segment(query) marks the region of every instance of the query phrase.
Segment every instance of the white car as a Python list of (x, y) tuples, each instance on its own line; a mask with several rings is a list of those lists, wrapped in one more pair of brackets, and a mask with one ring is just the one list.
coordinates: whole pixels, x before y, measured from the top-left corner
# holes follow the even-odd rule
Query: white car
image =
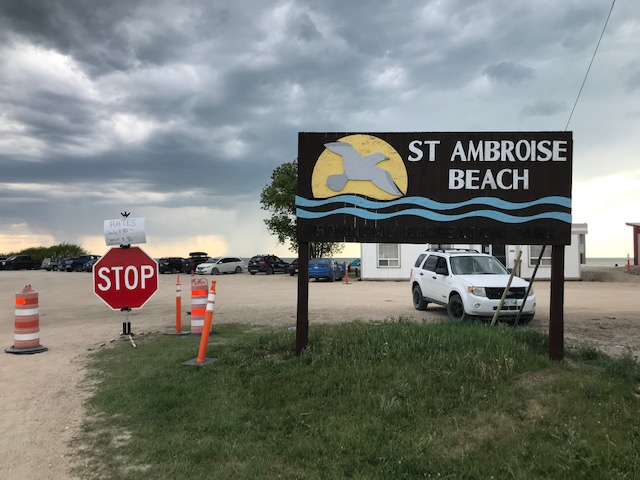
[(195, 272), (201, 275), (210, 275), (222, 273), (241, 273), (247, 269), (245, 262), (240, 257), (218, 257), (214, 258), (210, 258), (204, 263), (197, 265)]
[[(426, 310), (429, 303), (435, 303), (446, 307), (449, 317), (456, 322), (475, 317), (493, 317), (509, 279), (510, 274), (498, 259), (490, 255), (468, 250), (429, 250), (420, 255), (412, 268), (410, 282), (414, 307), (418, 310)], [(518, 277), (514, 277), (500, 312), (500, 317), (514, 320), (524, 302), (520, 322), (526, 325), (535, 315), (536, 299), (532, 289), (527, 281)]]

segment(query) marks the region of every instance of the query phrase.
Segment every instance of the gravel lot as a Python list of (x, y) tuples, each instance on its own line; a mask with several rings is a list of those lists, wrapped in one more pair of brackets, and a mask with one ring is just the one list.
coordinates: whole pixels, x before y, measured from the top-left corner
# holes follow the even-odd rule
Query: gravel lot
[[(84, 375), (84, 361), (89, 352), (120, 340), (124, 314), (109, 309), (92, 291), (92, 274), (84, 273), (37, 271), (0, 271), (0, 345), (3, 349), (13, 346), (15, 293), (28, 284), (39, 292), (41, 344), (50, 350), (36, 355), (3, 355), (0, 372), (0, 478), (25, 480), (46, 478), (61, 479), (72, 478), (69, 473), (71, 462), (68, 442), (78, 430), (84, 415), (82, 404), (87, 394), (76, 387)], [(565, 345), (570, 346), (578, 344), (595, 346), (615, 356), (627, 352), (640, 358), (640, 275), (627, 273), (625, 267), (603, 267), (586, 269), (582, 282), (568, 282), (565, 286)], [(446, 310), (430, 306), (426, 313), (413, 310), (408, 282), (353, 282), (345, 283), (310, 282), (309, 318), (311, 332), (314, 324), (322, 322), (366, 321), (405, 316), (428, 322), (446, 321)], [(286, 275), (243, 274), (207, 277), (218, 281), (214, 323), (242, 323), (288, 327), (296, 325), (297, 278)], [(160, 289), (142, 309), (130, 314), (133, 333), (172, 332), (175, 328), (175, 275), (161, 275)], [(536, 316), (530, 327), (547, 331), (549, 315), (549, 282), (538, 282), (535, 287), (538, 303)], [(183, 330), (189, 329), (189, 276), (180, 275), (183, 286)]]

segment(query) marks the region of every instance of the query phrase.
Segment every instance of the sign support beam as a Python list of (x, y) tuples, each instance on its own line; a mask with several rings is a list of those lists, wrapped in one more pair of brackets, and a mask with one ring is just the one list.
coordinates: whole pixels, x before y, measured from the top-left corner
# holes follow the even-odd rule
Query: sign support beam
[(564, 277), (565, 245), (552, 245), (551, 272), (550, 312), (549, 331), (549, 358), (552, 360), (561, 361), (564, 357), (564, 320), (563, 316), (564, 296)]
[(298, 287), (297, 310), (296, 335), (296, 355), (301, 355), (308, 346), (308, 338), (309, 320), (308, 316), (309, 282), (309, 243), (305, 241), (300, 241), (298, 251)]

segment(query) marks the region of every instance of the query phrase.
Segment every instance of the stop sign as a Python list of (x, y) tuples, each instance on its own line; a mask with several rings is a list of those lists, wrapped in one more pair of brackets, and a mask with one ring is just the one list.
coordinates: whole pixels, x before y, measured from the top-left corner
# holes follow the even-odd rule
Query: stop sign
[(141, 308), (158, 289), (158, 263), (139, 247), (129, 247), (127, 248), (112, 248), (101, 258), (95, 264), (93, 268), (93, 279), (94, 293), (104, 301), (110, 307), (115, 310), (126, 308), (134, 309)]

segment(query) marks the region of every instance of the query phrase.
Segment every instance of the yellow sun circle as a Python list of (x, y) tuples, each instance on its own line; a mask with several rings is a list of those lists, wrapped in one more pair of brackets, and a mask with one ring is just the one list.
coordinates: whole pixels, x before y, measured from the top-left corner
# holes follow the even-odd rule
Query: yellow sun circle
[[(360, 194), (374, 199), (383, 200), (395, 199), (399, 197), (383, 190), (368, 180), (348, 180), (342, 190), (337, 192), (327, 187), (327, 180), (329, 176), (344, 173), (343, 161), (341, 156), (329, 150), (325, 149), (319, 157), (312, 174), (312, 191), (314, 198), (327, 198), (344, 194)], [(380, 162), (376, 166), (387, 171), (401, 192), (405, 194), (407, 190), (408, 180), (406, 169), (401, 157), (393, 147), (386, 142), (374, 136), (357, 134), (344, 137), (339, 139), (340, 142), (348, 143), (360, 154), (364, 156), (376, 153), (381, 153), (389, 159)]]

